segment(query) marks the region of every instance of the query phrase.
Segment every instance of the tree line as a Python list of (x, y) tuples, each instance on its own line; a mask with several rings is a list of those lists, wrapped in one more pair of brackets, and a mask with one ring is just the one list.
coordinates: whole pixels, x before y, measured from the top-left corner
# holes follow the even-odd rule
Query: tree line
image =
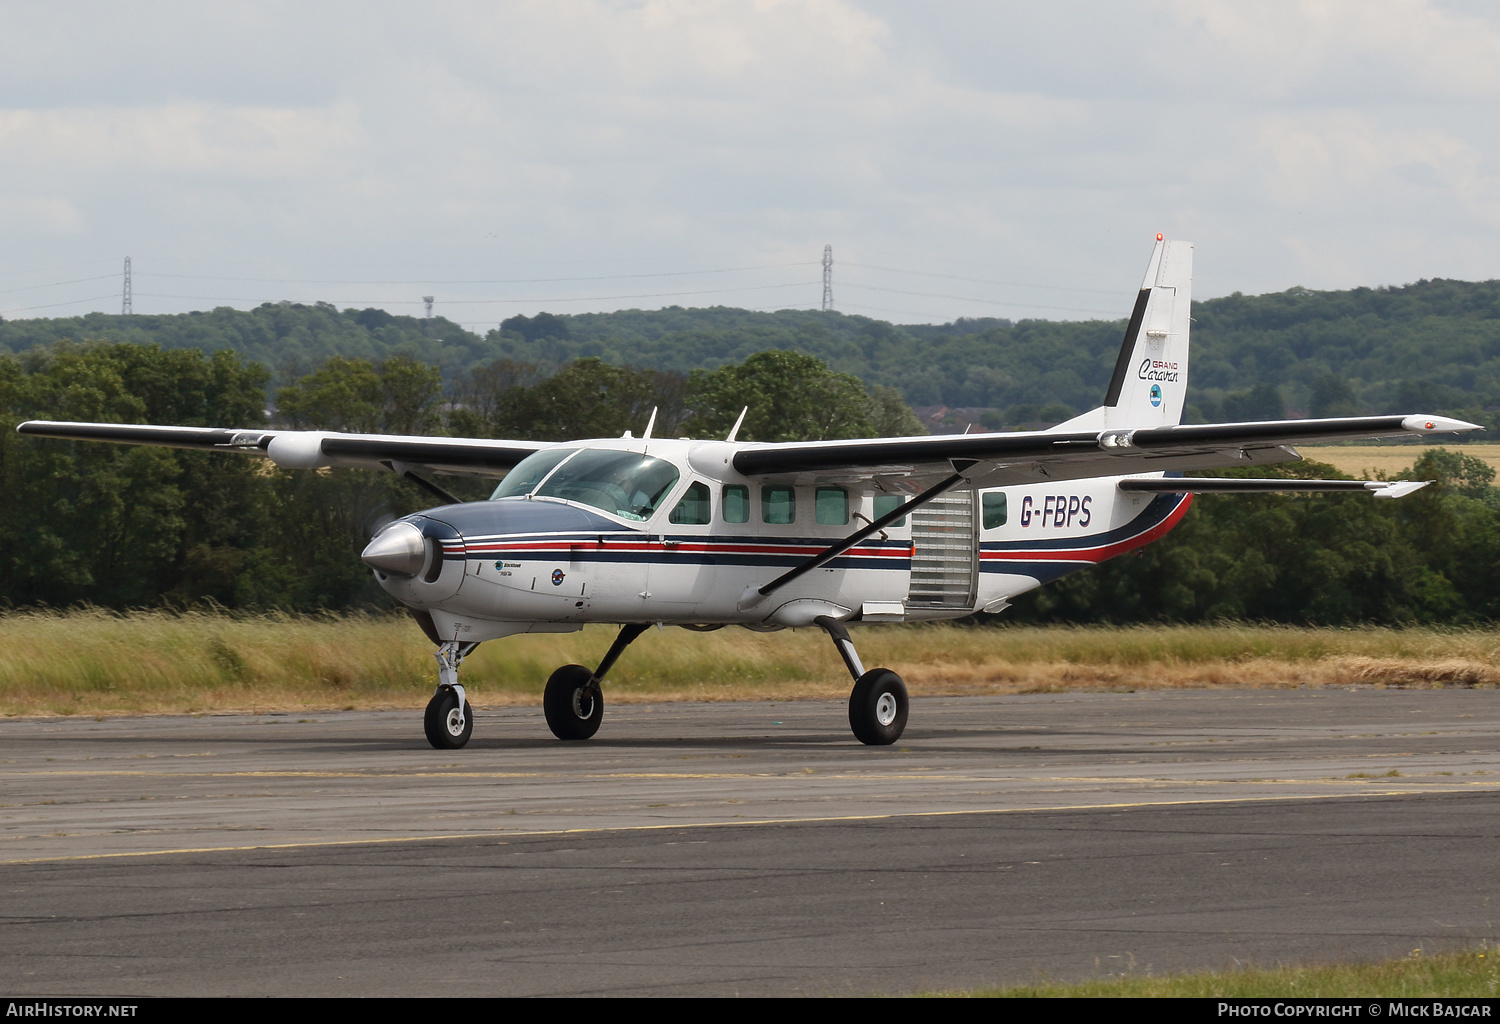
[[(266, 303), (249, 311), (226, 308), (175, 315), (108, 315), (0, 322), (0, 350), (18, 353), (66, 339), (98, 339), (160, 345), (165, 349), (229, 350), (271, 368), (278, 387), (293, 383), (335, 355), (378, 363), (399, 355), (439, 367), (450, 382), (502, 361), (552, 376), (581, 358), (684, 375), (741, 363), (764, 350), (788, 350), (808, 354), (871, 385), (895, 389), (904, 403), (982, 409), (986, 425), (1000, 430), (1025, 422), (1060, 420), (1098, 404), (1112, 371), (1132, 296), (1122, 294), (1118, 319), (1071, 321), (962, 318), (943, 325), (896, 324), (857, 315), (812, 310), (750, 311), (725, 307), (515, 316), (479, 332), (444, 319), (392, 315), (380, 309), (338, 309), (327, 303)], [(1322, 292), (1299, 288), (1260, 296), (1234, 295), (1194, 303), (1193, 388), (1185, 415), (1188, 422), (1401, 411), (1445, 413), (1500, 427), (1500, 282), (1429, 280), (1399, 287)]]
[[(401, 354), (378, 360), (334, 356), (269, 392), (270, 371), (226, 351), (169, 350), (149, 345), (63, 343), (0, 357), (0, 396), (7, 421), (0, 425), (0, 601), (9, 607), (95, 605), (117, 608), (214, 603), (231, 609), (337, 610), (389, 604), (356, 556), (372, 532), (388, 520), (431, 505), (432, 498), (390, 473), (289, 471), (247, 456), (20, 437), (13, 426), (27, 418), (249, 427), (267, 425), (355, 431), (562, 440), (642, 431), (654, 405), (659, 436), (723, 437), (746, 404), (751, 407), (739, 437), (772, 441), (903, 434), (920, 429), (894, 390), (874, 389), (806, 354), (771, 350), (716, 369), (681, 373), (616, 366), (595, 358), (580, 358), (551, 373), (538, 364), (499, 359), (446, 381), (438, 368)], [(1005, 617), (1034, 621), (1092, 622), (1207, 621), (1226, 618), (1314, 624), (1495, 621), (1500, 615), (1500, 497), (1488, 465), (1459, 451), (1431, 450), (1416, 459), (1415, 476), (1439, 483), (1395, 502), (1358, 495), (1199, 497), (1180, 526), (1160, 542), (1025, 596)], [(449, 476), (444, 483), (468, 500), (485, 497), (493, 481)], [(1269, 470), (1295, 476), (1340, 476), (1330, 467), (1306, 463)]]

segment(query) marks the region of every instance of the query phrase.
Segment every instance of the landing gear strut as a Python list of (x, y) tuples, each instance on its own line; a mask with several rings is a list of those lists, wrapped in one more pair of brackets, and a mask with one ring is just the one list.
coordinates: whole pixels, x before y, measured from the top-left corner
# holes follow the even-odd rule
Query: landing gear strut
[(472, 709), (467, 701), (464, 689), (457, 679), (457, 670), (463, 659), (479, 645), (473, 642), (449, 641), (440, 645), (435, 655), (439, 666), (439, 682), (435, 693), (427, 706), (424, 716), (424, 731), (431, 746), (437, 749), (458, 749), (466, 745), (472, 735), (473, 727)]
[(602, 720), (603, 708), (601, 681), (628, 645), (648, 628), (648, 624), (628, 624), (623, 627), (600, 665), (592, 671), (581, 665), (567, 665), (556, 670), (547, 682), (543, 697), (544, 712), (549, 728), (559, 740), (583, 740), (592, 737), (597, 731)]
[(902, 735), (907, 721), (909, 704), (907, 691), (901, 677), (889, 669), (879, 668), (865, 671), (846, 629), (839, 621), (826, 616), (820, 616), (814, 621), (828, 633), (855, 682), (848, 705), (849, 723), (854, 736), (866, 745), (890, 745)]

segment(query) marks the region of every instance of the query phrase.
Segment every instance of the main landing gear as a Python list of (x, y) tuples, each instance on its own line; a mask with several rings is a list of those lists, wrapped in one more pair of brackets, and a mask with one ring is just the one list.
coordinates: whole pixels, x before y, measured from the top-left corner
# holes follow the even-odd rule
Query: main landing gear
[[(849, 724), (855, 737), (866, 745), (888, 745), (898, 741), (906, 726), (909, 702), (905, 684), (895, 672), (880, 667), (866, 672), (844, 625), (827, 616), (817, 618), (814, 622), (828, 633), (855, 682), (848, 703)], [(603, 700), (600, 683), (625, 649), (648, 628), (648, 624), (630, 624), (623, 626), (601, 663), (594, 671), (580, 665), (566, 665), (553, 672), (546, 685), (542, 702), (547, 723), (556, 738), (564, 740), (587, 740), (597, 732), (602, 720)], [(457, 749), (466, 745), (473, 732), (473, 714), (457, 675), (459, 665), (479, 644), (451, 641), (441, 644), (436, 653), (440, 680), (423, 719), (428, 742), (436, 749)]]
[(903, 733), (908, 717), (909, 699), (903, 680), (892, 670), (881, 668), (865, 671), (846, 628), (838, 621), (825, 615), (813, 620), (829, 634), (855, 682), (848, 705), (849, 723), (854, 736), (866, 745), (888, 745), (894, 743)]
[(630, 643), (648, 628), (648, 624), (628, 624), (623, 627), (598, 668), (592, 671), (581, 665), (566, 665), (555, 671), (546, 684), (543, 701), (546, 720), (553, 734), (560, 740), (583, 740), (592, 737), (598, 730), (603, 715), (603, 700), (600, 684), (605, 675)]

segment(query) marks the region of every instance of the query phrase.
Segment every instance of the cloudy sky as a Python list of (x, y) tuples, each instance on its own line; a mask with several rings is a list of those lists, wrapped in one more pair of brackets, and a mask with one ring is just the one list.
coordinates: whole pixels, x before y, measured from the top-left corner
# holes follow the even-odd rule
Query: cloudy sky
[(1124, 318), (1157, 231), (1196, 242), (1196, 295), (1399, 284), (1427, 277), (1500, 277), (1500, 5), (1429, 0), (1156, 0), (1032, 3), (876, 0), (548, 0), (536, 3), (112, 3), (7, 1), (0, 9), (0, 317), (19, 318), (120, 310), (121, 261), (132, 257), (135, 312), (171, 312), (287, 299), (415, 313), (430, 293), (440, 314), (481, 329), (513, 314), (721, 304), (763, 309), (819, 306), (823, 245), (833, 245), (835, 308), (902, 322), (940, 322), (962, 316)]

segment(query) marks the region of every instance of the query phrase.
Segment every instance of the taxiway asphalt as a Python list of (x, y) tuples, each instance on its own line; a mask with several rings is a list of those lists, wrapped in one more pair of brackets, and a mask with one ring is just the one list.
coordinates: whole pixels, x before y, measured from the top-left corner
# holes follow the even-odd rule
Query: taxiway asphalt
[(569, 745), (550, 738), (538, 709), (479, 709), (474, 741), (462, 752), (431, 751), (414, 712), (0, 721), (0, 995), (224, 995), (829, 994), (886, 993), (1278, 961), (1392, 956), (1495, 939), (1494, 853), (1500, 828), (1500, 694), (1490, 691), (1327, 690), (1089, 694), (915, 699), (907, 735), (893, 748), (863, 748), (849, 737), (842, 704), (822, 702), (610, 706), (597, 738)]

